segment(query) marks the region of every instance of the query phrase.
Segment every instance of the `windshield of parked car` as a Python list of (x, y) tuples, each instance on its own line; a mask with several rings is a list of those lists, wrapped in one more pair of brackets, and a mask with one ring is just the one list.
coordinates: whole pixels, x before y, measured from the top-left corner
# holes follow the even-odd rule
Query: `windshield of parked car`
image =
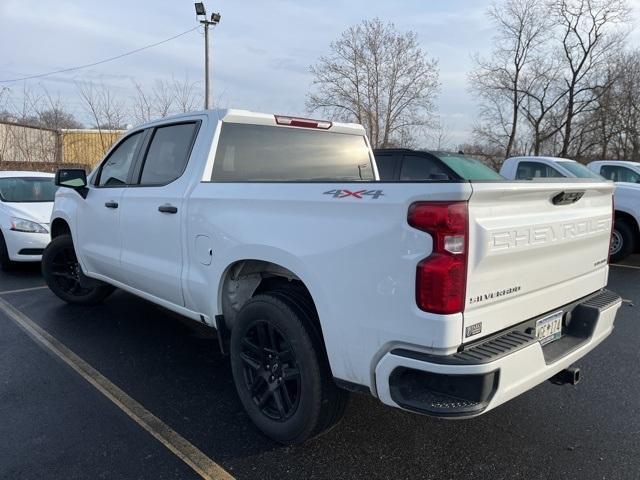
[(585, 166), (579, 163), (571, 161), (564, 161), (562, 162), (558, 162), (561, 166), (570, 172), (578, 178), (585, 178), (604, 179), (600, 175), (590, 170)]
[(0, 178), (0, 201), (5, 202), (16, 203), (53, 202), (57, 188), (54, 183), (54, 178), (50, 177), (8, 177), (4, 178)]
[(505, 180), (505, 178), (480, 161), (461, 154), (456, 154), (436, 153), (437, 157), (443, 162), (452, 170), (464, 180), (474, 181), (487, 180), (496, 180), (500, 181)]

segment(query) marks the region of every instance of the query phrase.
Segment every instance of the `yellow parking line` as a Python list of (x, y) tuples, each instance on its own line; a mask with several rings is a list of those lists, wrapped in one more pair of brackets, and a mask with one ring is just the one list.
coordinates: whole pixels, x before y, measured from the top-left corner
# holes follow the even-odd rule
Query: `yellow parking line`
[(49, 288), (45, 285), (43, 286), (33, 287), (4, 291), (0, 291), (0, 295), (3, 295), (17, 293), (28, 292), (38, 290), (45, 289)]
[(25, 315), (0, 297), (0, 309), (38, 343), (61, 359), (114, 404), (190, 467), (204, 479), (211, 480), (234, 480), (232, 476), (192, 444), (133, 399), (64, 345), (40, 327)]

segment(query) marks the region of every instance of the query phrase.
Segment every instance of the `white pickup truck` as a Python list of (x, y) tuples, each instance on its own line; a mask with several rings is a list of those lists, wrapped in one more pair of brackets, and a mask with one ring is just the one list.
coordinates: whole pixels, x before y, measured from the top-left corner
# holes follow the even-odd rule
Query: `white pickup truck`
[[(217, 329), (222, 349), (228, 349), (238, 394), (252, 421), (271, 438), (284, 443), (299, 443), (330, 428), (343, 414), (348, 390), (366, 392), (388, 405), (439, 417), (473, 417), (492, 409), (548, 379), (561, 383), (576, 383), (579, 370), (568, 368), (610, 335), (621, 299), (606, 289), (613, 185), (607, 182), (574, 179), (536, 182), (442, 180), (407, 182), (379, 182), (374, 158), (362, 126), (230, 110), (188, 114), (142, 125), (127, 133), (87, 178), (82, 170), (60, 170), (57, 174), (58, 189), (51, 224), (52, 241), (44, 253), (43, 272), (50, 289), (67, 303), (96, 304), (117, 287)], [(538, 405), (542, 411), (555, 406)]]
[[(525, 180), (534, 180), (565, 177), (570, 178), (603, 179), (615, 181), (615, 218), (610, 247), (610, 257), (612, 261), (617, 262), (621, 261), (636, 251), (640, 245), (640, 184), (634, 183), (640, 179), (640, 170), (633, 170), (639, 167), (632, 162), (598, 161), (589, 163), (588, 167), (573, 160), (561, 158), (540, 156), (522, 156), (509, 158), (503, 164), (499, 173), (508, 179)], [(619, 165), (623, 163), (628, 165)]]
[(612, 259), (614, 254), (621, 259), (637, 251), (640, 246), (640, 163), (628, 161), (601, 160), (591, 162), (587, 165), (589, 169), (608, 180), (615, 182), (616, 187), (615, 194), (615, 226), (612, 241)]

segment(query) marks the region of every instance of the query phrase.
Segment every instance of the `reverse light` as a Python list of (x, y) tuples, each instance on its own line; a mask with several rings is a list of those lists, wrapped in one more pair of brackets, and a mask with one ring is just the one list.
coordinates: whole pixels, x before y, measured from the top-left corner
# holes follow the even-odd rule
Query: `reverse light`
[(327, 121), (293, 117), (277, 115), (274, 115), (276, 123), (280, 125), (308, 128), (325, 129), (326, 130), (332, 127), (332, 122)]
[(408, 223), (413, 227), (430, 234), (433, 240), (433, 249), (431, 255), (418, 263), (416, 274), (416, 302), (419, 308), (425, 311), (440, 314), (451, 314), (461, 312), (464, 308), (466, 285), (468, 234), (468, 204), (464, 202), (418, 202), (411, 205), (408, 212)]
[(47, 229), (38, 223), (24, 219), (16, 217), (11, 217), (10, 230), (14, 231), (30, 233), (48, 233)]

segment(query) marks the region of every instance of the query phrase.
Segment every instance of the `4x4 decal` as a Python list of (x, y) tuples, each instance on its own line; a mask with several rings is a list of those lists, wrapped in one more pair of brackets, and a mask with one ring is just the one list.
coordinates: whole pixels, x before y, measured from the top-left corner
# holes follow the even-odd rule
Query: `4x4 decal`
[(335, 190), (330, 190), (323, 193), (325, 195), (331, 195), (335, 198), (339, 198), (354, 197), (358, 199), (363, 199), (364, 196), (369, 196), (374, 199), (378, 199), (380, 197), (385, 195), (382, 190), (364, 190), (353, 191), (346, 189), (333, 189)]

